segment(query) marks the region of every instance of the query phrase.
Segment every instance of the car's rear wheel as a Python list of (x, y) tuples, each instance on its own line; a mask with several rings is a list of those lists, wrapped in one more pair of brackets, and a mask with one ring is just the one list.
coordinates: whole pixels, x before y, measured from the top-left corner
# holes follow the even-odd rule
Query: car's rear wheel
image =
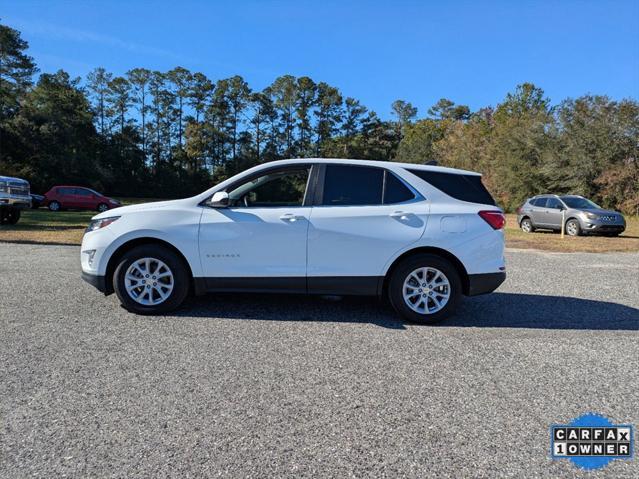
[(51, 201), (48, 206), (49, 210), (52, 211), (56, 212), (60, 210), (61, 208), (61, 206), (59, 202), (54, 200), (55, 201)]
[(439, 256), (430, 254), (419, 254), (403, 260), (394, 270), (390, 278), (388, 293), (390, 301), (395, 310), (404, 318), (410, 321), (425, 324), (434, 324), (454, 314), (462, 294), (462, 284), (458, 273), (454, 266), (447, 260)]
[(530, 233), (535, 231), (535, 229), (533, 225), (531, 220), (528, 218), (524, 218), (521, 222), (520, 226), (522, 230), (526, 233)]
[(141, 245), (124, 254), (115, 270), (113, 278), (114, 289), (121, 303), (128, 311), (140, 314), (160, 314), (176, 309), (183, 303), (188, 294), (190, 282), (190, 276), (187, 267), (181, 258), (168, 248), (158, 245)]
[(578, 220), (574, 219), (570, 219), (566, 224), (565, 229), (566, 233), (570, 236), (577, 236), (581, 235), (581, 228)]
[(105, 203), (100, 203), (97, 208), (97, 211), (100, 212), (104, 212), (108, 210), (109, 208), (109, 206)]

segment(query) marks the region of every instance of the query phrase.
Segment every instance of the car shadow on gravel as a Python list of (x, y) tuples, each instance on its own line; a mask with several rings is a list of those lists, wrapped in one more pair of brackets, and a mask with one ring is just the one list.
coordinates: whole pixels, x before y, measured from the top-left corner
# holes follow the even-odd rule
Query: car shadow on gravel
[(391, 307), (374, 297), (330, 297), (326, 298), (317, 296), (275, 294), (222, 293), (224, 294), (211, 294), (191, 299), (185, 307), (173, 315), (184, 317), (206, 317), (242, 320), (285, 321), (304, 321), (346, 323), (367, 323), (390, 329), (406, 329), (405, 325), (394, 313)]
[(462, 303), (456, 316), (444, 323), (445, 326), (458, 327), (488, 327), (554, 329), (589, 330), (639, 330), (639, 309), (616, 303), (570, 297), (496, 292), (489, 295), (467, 298)]
[[(441, 323), (439, 327), (517, 328), (591, 330), (639, 330), (639, 309), (615, 303), (568, 297), (497, 292), (493, 294), (463, 299), (456, 315)], [(335, 322), (340, 323), (367, 323), (390, 329), (400, 330), (405, 329), (407, 324), (400, 320), (388, 304), (374, 298), (362, 297), (345, 297), (340, 300), (328, 300), (320, 297), (296, 295), (217, 294), (192, 299), (177, 315), (184, 317), (220, 318), (238, 320)]]

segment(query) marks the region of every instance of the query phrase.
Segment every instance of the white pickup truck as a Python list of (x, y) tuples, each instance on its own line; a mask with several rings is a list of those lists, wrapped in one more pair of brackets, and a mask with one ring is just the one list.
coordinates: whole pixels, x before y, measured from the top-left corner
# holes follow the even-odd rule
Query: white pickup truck
[(29, 183), (25, 180), (12, 177), (0, 176), (0, 224), (16, 224), (20, 218), (21, 209), (30, 208), (31, 204), (30, 187)]

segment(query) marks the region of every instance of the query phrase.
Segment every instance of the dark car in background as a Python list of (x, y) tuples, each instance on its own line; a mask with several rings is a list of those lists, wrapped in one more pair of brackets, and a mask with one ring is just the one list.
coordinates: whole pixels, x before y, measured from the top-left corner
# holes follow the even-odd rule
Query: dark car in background
[(45, 197), (44, 195), (40, 195), (31, 193), (31, 209), (35, 209), (39, 208), (44, 205)]
[(571, 236), (578, 236), (584, 234), (602, 234), (608, 236), (616, 236), (622, 233), (626, 227), (625, 219), (621, 213), (611, 210), (603, 209), (595, 203), (581, 196), (575, 195), (538, 195), (527, 200), (517, 211), (518, 224), (524, 232), (529, 233), (539, 229), (547, 229), (560, 231), (562, 226), (562, 218), (565, 222), (565, 232)]
[(71, 209), (94, 210), (101, 212), (121, 206), (121, 202), (105, 196), (89, 188), (76, 186), (53, 186), (45, 195), (44, 204), (52, 211), (58, 211), (62, 209)]

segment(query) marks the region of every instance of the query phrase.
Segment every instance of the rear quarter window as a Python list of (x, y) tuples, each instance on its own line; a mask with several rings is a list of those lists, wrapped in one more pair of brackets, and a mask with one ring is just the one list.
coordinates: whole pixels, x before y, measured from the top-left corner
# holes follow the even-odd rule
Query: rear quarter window
[(495, 206), (496, 204), (493, 198), (481, 181), (481, 176), (460, 174), (426, 170), (408, 169), (408, 171), (417, 176), (436, 188), (448, 195), (458, 200)]

